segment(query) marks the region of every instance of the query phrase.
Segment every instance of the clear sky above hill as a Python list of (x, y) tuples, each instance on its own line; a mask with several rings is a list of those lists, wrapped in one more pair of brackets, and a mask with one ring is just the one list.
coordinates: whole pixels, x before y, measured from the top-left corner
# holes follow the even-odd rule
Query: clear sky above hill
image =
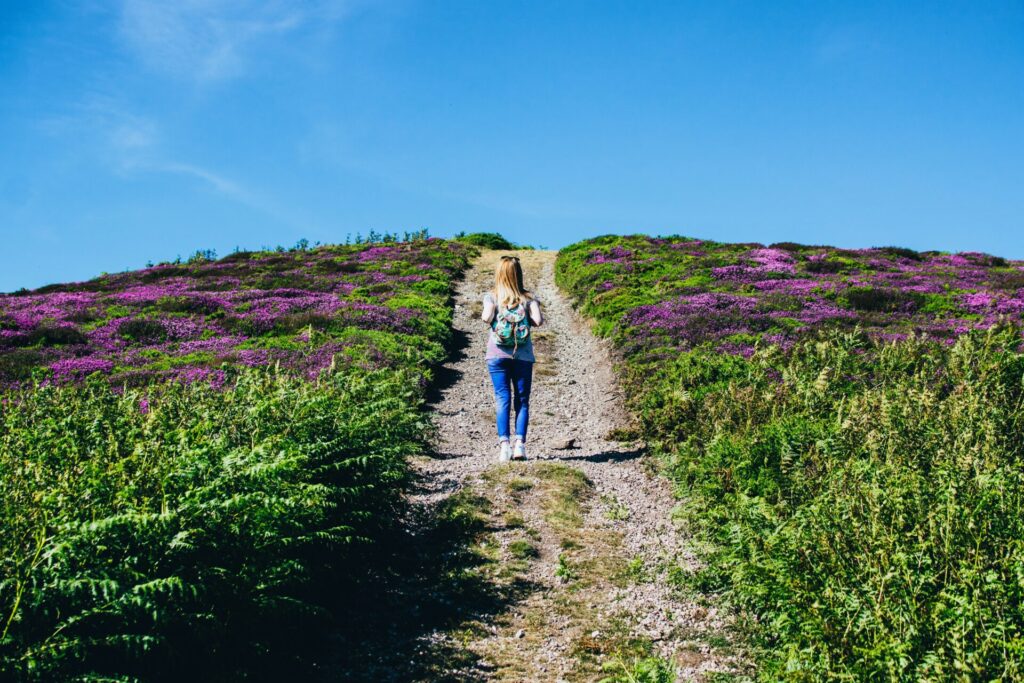
[(499, 231), (516, 241), (555, 247), (605, 232), (679, 233), (726, 241), (781, 241), (985, 251), (1024, 259), (1024, 5), (1020, 2), (674, 2), (427, 0), (309, 2), (160, 0), (3, 2), (0, 18), (0, 292), (136, 267), (203, 249), (336, 241), (367, 230)]

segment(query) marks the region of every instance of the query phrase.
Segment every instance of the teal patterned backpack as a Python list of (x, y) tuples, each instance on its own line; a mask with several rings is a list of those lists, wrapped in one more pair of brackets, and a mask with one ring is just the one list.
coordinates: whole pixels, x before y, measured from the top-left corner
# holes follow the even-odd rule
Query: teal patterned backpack
[(528, 342), (530, 333), (530, 322), (526, 307), (521, 301), (515, 308), (498, 308), (494, 319), (491, 324), (491, 328), (495, 335), (497, 344), (501, 346), (508, 346), (517, 347)]

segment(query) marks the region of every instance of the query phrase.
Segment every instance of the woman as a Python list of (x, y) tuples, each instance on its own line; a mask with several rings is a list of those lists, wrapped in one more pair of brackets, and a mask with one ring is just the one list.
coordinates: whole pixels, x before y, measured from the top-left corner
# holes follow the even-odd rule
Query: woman
[[(534, 357), (530, 328), (542, 325), (543, 319), (539, 303), (524, 287), (521, 266), (518, 257), (502, 256), (495, 270), (495, 282), (493, 290), (484, 296), (482, 320), (490, 324), (486, 356), (489, 371), (495, 391), (497, 426), (500, 452), (498, 461), (505, 462), (512, 458), (526, 459), (526, 439), (529, 415), (529, 403)], [(510, 392), (514, 395), (513, 406), (516, 413), (514, 442), (510, 448)]]

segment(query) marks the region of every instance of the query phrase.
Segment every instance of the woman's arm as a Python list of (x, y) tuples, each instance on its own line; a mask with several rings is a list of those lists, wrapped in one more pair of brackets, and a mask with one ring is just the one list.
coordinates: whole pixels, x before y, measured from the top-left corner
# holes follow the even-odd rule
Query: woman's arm
[(543, 316), (539, 302), (535, 299), (530, 301), (527, 307), (527, 311), (532, 325), (539, 327), (543, 325)]
[(491, 322), (496, 312), (493, 299), (489, 294), (484, 296), (483, 309), (481, 316), (482, 320), (487, 323)]

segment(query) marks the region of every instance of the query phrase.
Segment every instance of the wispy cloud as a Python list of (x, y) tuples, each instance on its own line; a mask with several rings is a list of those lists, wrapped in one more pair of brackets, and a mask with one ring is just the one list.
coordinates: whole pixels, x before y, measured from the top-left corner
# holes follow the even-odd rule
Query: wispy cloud
[(78, 143), (97, 143), (117, 155), (152, 148), (159, 141), (159, 128), (154, 120), (131, 112), (119, 104), (115, 98), (92, 94), (69, 107), (64, 113), (44, 118), (38, 122), (40, 129), (51, 135), (68, 138)]
[(165, 174), (187, 178), (229, 200), (269, 214), (279, 215), (279, 211), (266, 199), (246, 188), (244, 184), (220, 172), (199, 164), (175, 159), (154, 146), (145, 148), (122, 148), (116, 161), (118, 173), (127, 175), (152, 174)]
[(221, 174), (198, 165), (171, 161), (146, 160), (132, 163), (130, 167), (137, 170), (161, 173), (166, 173), (184, 176), (197, 180), (219, 193), (243, 203), (255, 206), (255, 201), (253, 195), (237, 182), (228, 178)]
[(282, 207), (264, 192), (255, 192), (239, 181), (219, 171), (193, 163), (164, 159), (155, 153), (124, 158), (119, 171), (126, 174), (162, 174), (176, 176), (188, 179), (229, 201), (267, 215), (290, 227), (301, 227), (308, 223), (297, 217), (291, 212)]
[(171, 151), (158, 120), (136, 113), (113, 98), (94, 95), (79, 103), (67, 114), (43, 120), (40, 125), (46, 132), (67, 141), (71, 145), (87, 150), (109, 171), (124, 177), (138, 177), (144, 175), (161, 174), (188, 178), (200, 186), (216, 193), (228, 200), (279, 217), (284, 214), (265, 198), (246, 188), (244, 184), (220, 172), (185, 159)]
[(345, 0), (307, 0), (300, 2), (272, 0), (122, 0), (120, 34), (126, 46), (149, 68), (173, 76), (203, 83), (219, 81), (243, 75), (253, 54), (270, 40), (302, 31), (328, 30), (345, 16), (351, 3)]

